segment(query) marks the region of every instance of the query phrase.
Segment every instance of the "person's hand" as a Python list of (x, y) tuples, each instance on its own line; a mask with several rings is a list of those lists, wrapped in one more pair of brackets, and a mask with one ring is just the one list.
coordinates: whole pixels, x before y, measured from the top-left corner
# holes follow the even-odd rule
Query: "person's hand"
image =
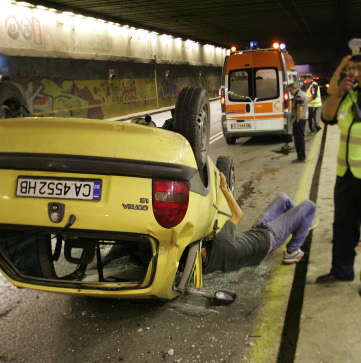
[(220, 188), (222, 189), (227, 188), (227, 181), (225, 176), (221, 171), (219, 174), (221, 178), (220, 184)]
[(340, 78), (340, 74), (341, 72), (347, 65), (349, 63), (352, 56), (350, 55), (348, 55), (344, 57), (336, 69), (331, 79), (329, 84), (329, 88), (327, 89), (327, 93), (331, 95), (336, 93), (338, 90), (338, 86), (339, 88), (338, 82)]
[(344, 57), (338, 66), (337, 69), (339, 72), (347, 65), (350, 60), (352, 56), (353, 55), (348, 55)]
[(354, 84), (354, 80), (350, 76), (346, 76), (341, 82), (336, 92), (336, 95), (340, 97), (344, 97), (342, 96), (349, 91), (352, 88)]

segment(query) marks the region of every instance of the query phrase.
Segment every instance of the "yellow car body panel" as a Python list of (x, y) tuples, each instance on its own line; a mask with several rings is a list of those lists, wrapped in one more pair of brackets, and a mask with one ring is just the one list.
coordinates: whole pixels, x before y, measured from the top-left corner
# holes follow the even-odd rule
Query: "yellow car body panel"
[(155, 128), (122, 122), (98, 120), (55, 118), (22, 118), (17, 119), (5, 119), (0, 122), (0, 136), (1, 152), (47, 153), (77, 155), (84, 155), (102, 157), (109, 157), (159, 162), (165, 162), (185, 165), (196, 168), (194, 156), (188, 142), (184, 137), (177, 133)]
[[(212, 161), (208, 158), (207, 167), (207, 185), (199, 186), (199, 177), (193, 152), (187, 140), (175, 132), (127, 123), (78, 119), (27, 118), (0, 120), (0, 229), (0, 264), (0, 269), (7, 279), (17, 286), (57, 293), (117, 298), (143, 298), (156, 297), (170, 300), (182, 293), (174, 288), (181, 258), (188, 246), (212, 234), (215, 224), (220, 228), (229, 217), (229, 207), (219, 187), (219, 173)], [(145, 240), (152, 254), (141, 278), (136, 281), (112, 281), (113, 275), (105, 276), (106, 282), (92, 280), (98, 271), (98, 265), (81, 280), (70, 283), (52, 277), (45, 279), (36, 275), (26, 276), (14, 266), (15, 262), (11, 259), (14, 254), (5, 243), (20, 243), (20, 237), (11, 237), (18, 230), (27, 231), (28, 227), (33, 234), (25, 235), (33, 245), (39, 242), (31, 240), (38, 229), (45, 231), (52, 250), (48, 251), (48, 259), (53, 257), (57, 232), (65, 227), (74, 241), (94, 235), (106, 244), (108, 238), (129, 238), (139, 243), (140, 248)], [(43, 198), (17, 195), (17, 179), (23, 176), (31, 178), (102, 180), (100, 201), (63, 199), (59, 196)], [(153, 208), (152, 179), (162, 179), (163, 170), (167, 172), (169, 166), (171, 170), (171, 175), (190, 186), (188, 208), (183, 220), (177, 225), (171, 228), (162, 227), (156, 219)], [(56, 223), (50, 219), (49, 203), (62, 203), (65, 207), (62, 222)], [(196, 275), (196, 287), (202, 286), (200, 253), (195, 263)], [(67, 224), (73, 214), (77, 218), (69, 229)], [(123, 169), (116, 169), (119, 161)], [(61, 246), (67, 243), (65, 238), (61, 242)], [(141, 169), (131, 169), (139, 164)], [(6, 235), (8, 228), (12, 233)], [(187, 177), (190, 181), (182, 180)]]

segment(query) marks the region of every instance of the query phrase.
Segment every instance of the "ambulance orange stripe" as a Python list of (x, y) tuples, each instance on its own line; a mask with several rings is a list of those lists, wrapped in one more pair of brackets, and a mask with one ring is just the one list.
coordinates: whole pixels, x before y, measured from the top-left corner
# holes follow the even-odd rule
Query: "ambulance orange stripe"
[(261, 115), (257, 115), (256, 117), (252, 116), (245, 116), (241, 115), (237, 116), (227, 116), (227, 121), (246, 120), (261, 119), (265, 119), (270, 118), (268, 119), (275, 118), (283, 118), (284, 114), (283, 113), (281, 114)]
[(284, 113), (280, 114), (264, 115), (260, 115), (255, 117), (256, 119), (260, 119), (275, 118), (280, 118), (282, 117), (283, 119), (284, 114), (282, 114)]

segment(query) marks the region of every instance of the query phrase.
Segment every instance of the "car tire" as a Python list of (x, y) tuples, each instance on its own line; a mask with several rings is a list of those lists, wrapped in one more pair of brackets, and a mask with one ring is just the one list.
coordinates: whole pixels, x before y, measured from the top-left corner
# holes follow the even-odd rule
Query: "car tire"
[(31, 114), (28, 109), (26, 99), (18, 88), (12, 84), (2, 83), (0, 86), (0, 118), (9, 118), (30, 116)]
[(236, 137), (225, 137), (226, 141), (227, 144), (230, 145), (234, 145), (236, 141)]
[(225, 175), (227, 183), (232, 194), (234, 194), (235, 188), (235, 180), (234, 165), (233, 160), (231, 157), (227, 156), (220, 156), (217, 158), (216, 165), (217, 169)]
[(198, 170), (202, 169), (206, 163), (208, 154), (210, 129), (210, 107), (208, 95), (205, 89), (197, 87), (186, 87), (180, 92), (178, 96), (174, 113), (174, 131), (179, 133), (187, 139), (193, 150), (197, 164)]

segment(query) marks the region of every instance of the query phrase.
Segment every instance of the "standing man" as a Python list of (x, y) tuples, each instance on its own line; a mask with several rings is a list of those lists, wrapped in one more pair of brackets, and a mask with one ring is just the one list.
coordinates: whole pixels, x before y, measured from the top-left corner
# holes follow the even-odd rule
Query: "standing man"
[(294, 141), (296, 149), (297, 155), (297, 159), (292, 161), (296, 163), (301, 163), (305, 161), (306, 157), (305, 152), (305, 142), (304, 137), (305, 127), (308, 117), (308, 98), (306, 93), (299, 89), (297, 84), (293, 83), (288, 85), (287, 89), (289, 93), (293, 96), (293, 102), (291, 114), (291, 122), (293, 126), (293, 131)]
[(311, 76), (307, 76), (306, 81), (308, 85), (307, 93), (308, 99), (308, 105), (309, 115), (308, 117), (309, 127), (312, 135), (316, 134), (317, 132), (321, 130), (321, 128), (317, 123), (316, 117), (317, 109), (322, 106), (322, 104), (320, 88), (317, 83)]
[(322, 121), (332, 125), (337, 123), (340, 130), (340, 143), (337, 164), (337, 177), (334, 192), (334, 214), (333, 231), (332, 266), (329, 273), (318, 277), (316, 282), (322, 284), (332, 283), (336, 281), (352, 281), (354, 277), (354, 270), (355, 248), (358, 243), (360, 235), (361, 211), (361, 87), (361, 57), (360, 50), (361, 42), (360, 38), (359, 54), (351, 57), (346, 66), (346, 77), (341, 81), (336, 90), (325, 102), (322, 112)]

